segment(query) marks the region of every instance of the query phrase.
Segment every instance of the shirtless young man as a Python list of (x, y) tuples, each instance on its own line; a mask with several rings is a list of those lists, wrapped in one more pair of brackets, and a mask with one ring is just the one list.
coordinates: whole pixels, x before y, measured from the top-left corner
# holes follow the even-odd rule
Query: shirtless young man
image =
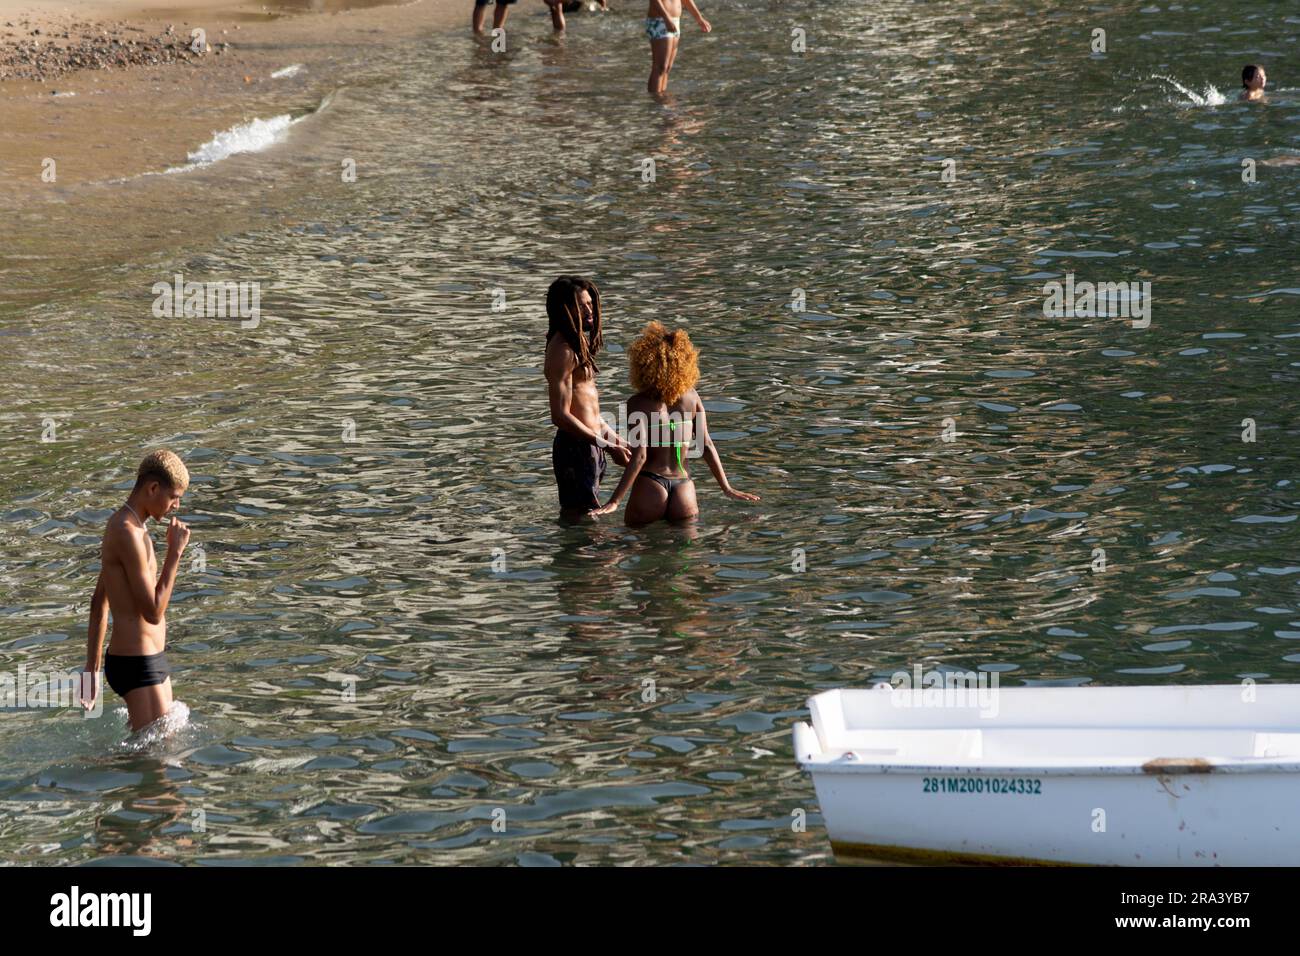
[(549, 287), (547, 297), (548, 331), (544, 370), (547, 379), (551, 420), (558, 430), (553, 442), (552, 457), (562, 513), (567, 518), (575, 518), (600, 508), (599, 485), (605, 470), (605, 445), (621, 467), (630, 461), (630, 449), (601, 416), (595, 378), (597, 367), (594, 360), (603, 343), (599, 290), (590, 280), (576, 276), (560, 276)]
[(151, 452), (139, 466), (136, 483), (124, 506), (109, 517), (101, 548), (101, 571), (91, 603), (82, 703), (89, 710), (100, 693), (98, 678), (109, 609), (113, 619), (111, 652), (105, 656), (105, 676), (110, 686), (127, 704), (131, 732), (136, 732), (166, 714), (173, 703), (170, 671), (165, 654), (166, 635), (165, 614), (175, 583), (180, 558), (191, 534), (188, 526), (173, 516), (167, 531), (167, 555), (159, 578), (153, 543), (144, 522), (151, 518), (158, 520), (177, 509), (189, 483), (189, 473), (178, 456), (164, 449)]

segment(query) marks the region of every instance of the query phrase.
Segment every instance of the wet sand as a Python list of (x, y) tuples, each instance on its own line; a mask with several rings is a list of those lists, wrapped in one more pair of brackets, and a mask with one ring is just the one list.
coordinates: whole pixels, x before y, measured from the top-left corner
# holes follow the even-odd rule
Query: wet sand
[[(63, 187), (127, 177), (185, 159), (185, 151), (209, 140), (214, 133), (249, 119), (250, 100), (265, 100), (283, 89), (286, 103), (306, 103), (347, 82), (337, 65), (348, 51), (355, 51), (359, 34), (375, 41), (448, 28), (462, 21), (469, 32), (470, 0), (419, 0), (413, 3), (376, 5), (372, 0), (284, 0), (275, 4), (173, 0), (165, 7), (142, 7), (140, 3), (109, 0), (0, 0), (0, 205), (30, 197), (33, 190), (56, 184)], [(293, 77), (272, 77), (272, 73), (301, 64)], [(196, 52), (195, 29), (203, 30), (203, 52)]]

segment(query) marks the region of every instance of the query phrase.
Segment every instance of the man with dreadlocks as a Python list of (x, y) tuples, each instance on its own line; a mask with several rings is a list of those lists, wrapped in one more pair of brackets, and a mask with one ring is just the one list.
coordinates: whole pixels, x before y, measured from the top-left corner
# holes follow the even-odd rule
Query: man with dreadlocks
[(577, 276), (560, 276), (548, 288), (546, 303), (548, 327), (544, 370), (548, 385), (551, 422), (558, 428), (552, 447), (553, 466), (563, 515), (572, 519), (600, 508), (599, 485), (605, 471), (605, 445), (620, 465), (627, 466), (631, 450), (601, 416), (595, 377), (595, 356), (603, 345), (599, 291), (591, 280)]

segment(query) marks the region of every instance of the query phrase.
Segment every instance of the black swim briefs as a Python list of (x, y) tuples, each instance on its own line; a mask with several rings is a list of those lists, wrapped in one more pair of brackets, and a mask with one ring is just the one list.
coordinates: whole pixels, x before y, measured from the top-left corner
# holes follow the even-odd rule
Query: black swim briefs
[(105, 677), (110, 687), (120, 696), (124, 698), (131, 691), (141, 687), (157, 685), (165, 682), (170, 675), (171, 671), (164, 652), (152, 655), (115, 655), (110, 653), (105, 655)]
[(600, 507), (599, 485), (606, 468), (606, 456), (603, 448), (575, 437), (560, 429), (553, 440), (553, 467), (558, 489), (561, 508), (565, 510), (592, 510)]

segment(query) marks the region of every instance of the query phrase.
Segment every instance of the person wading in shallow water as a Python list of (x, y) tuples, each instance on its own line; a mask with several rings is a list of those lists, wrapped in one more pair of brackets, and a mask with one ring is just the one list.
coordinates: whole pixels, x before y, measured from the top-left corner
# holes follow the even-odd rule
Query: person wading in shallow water
[(628, 439), (632, 449), (631, 460), (608, 503), (597, 514), (614, 512), (622, 499), (630, 493), (624, 522), (631, 527), (660, 520), (689, 521), (699, 515), (694, 483), (687, 470), (688, 449), (698, 448), (724, 495), (737, 500), (757, 502), (760, 496), (734, 489), (727, 478), (718, 452), (710, 437), (704, 405), (694, 386), (699, 379), (698, 352), (683, 329), (667, 331), (659, 321), (651, 321), (628, 351), (630, 380), (638, 392), (627, 401)]
[(571, 13), (579, 11), (585, 6), (594, 12), (595, 10), (608, 11), (607, 0), (594, 0), (543, 0), (550, 9), (554, 30), (561, 33), (566, 29), (565, 13)]
[(166, 635), (165, 615), (174, 587), (180, 559), (190, 535), (189, 527), (173, 515), (167, 531), (167, 554), (159, 577), (153, 542), (144, 523), (150, 519), (160, 520), (177, 509), (189, 485), (189, 473), (179, 457), (163, 448), (149, 454), (139, 466), (136, 483), (125, 504), (108, 519), (101, 547), (101, 570), (91, 602), (87, 655), (82, 681), (81, 703), (90, 710), (99, 694), (99, 670), (109, 609), (113, 620), (110, 652), (104, 658), (105, 677), (111, 688), (126, 701), (131, 731), (136, 732), (168, 713), (173, 701), (170, 669), (165, 655)]
[(560, 276), (549, 287), (546, 300), (548, 327), (544, 369), (548, 387), (551, 420), (558, 430), (553, 441), (552, 456), (562, 515), (570, 520), (600, 509), (599, 486), (606, 467), (605, 445), (619, 465), (626, 466), (630, 458), (630, 449), (601, 416), (595, 378), (598, 369), (594, 359), (603, 344), (599, 290), (591, 280), (576, 276)]
[[(475, 4), (472, 21), (474, 34), (483, 34), (487, 7), (493, 0), (475, 0)], [(517, 0), (495, 0), (495, 7), (493, 19), (493, 29), (504, 28), (509, 12), (509, 7)]]

